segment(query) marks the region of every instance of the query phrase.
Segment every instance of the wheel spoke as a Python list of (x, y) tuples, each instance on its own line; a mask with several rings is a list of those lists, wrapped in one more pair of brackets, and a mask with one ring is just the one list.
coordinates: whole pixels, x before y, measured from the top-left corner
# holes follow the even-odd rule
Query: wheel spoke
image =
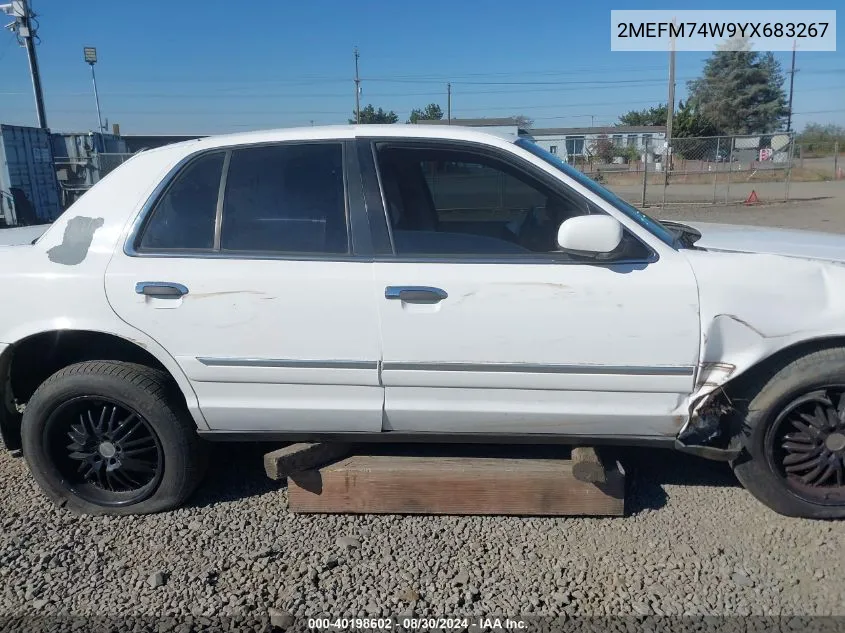
[(151, 436), (148, 436), (137, 439), (123, 442), (119, 442), (119, 446), (125, 450), (143, 446), (147, 445), (155, 447), (155, 439)]
[(84, 452), (74, 451), (68, 455), (71, 459), (78, 460), (86, 460), (95, 455), (91, 452)]
[(119, 441), (124, 440), (132, 435), (136, 430), (142, 426), (142, 422), (136, 415), (132, 414), (119, 425), (113, 436), (114, 441)]
[(801, 481), (806, 484), (810, 484), (813, 480), (817, 478), (824, 468), (824, 464), (818, 464), (813, 470), (806, 474), (800, 477)]
[(83, 428), (81, 428), (75, 425), (72, 425), (69, 432), (67, 434), (70, 439), (75, 442), (79, 444), (85, 444), (88, 437), (88, 435)]
[[(822, 449), (820, 447), (816, 447), (816, 449), (809, 453), (792, 453), (784, 457), (782, 461), (783, 465), (789, 467), (797, 467), (799, 468), (815, 460), (812, 458), (821, 459), (821, 457), (816, 457), (821, 453)], [(787, 468), (788, 472), (791, 468)]]
[(812, 452), (816, 448), (815, 444), (802, 443), (787, 441), (782, 444), (783, 449), (793, 452), (805, 453)]
[(108, 433), (113, 433), (115, 429), (115, 425), (117, 413), (117, 407), (113, 405), (112, 407), (111, 414), (108, 421), (107, 429)]
[(801, 417), (819, 430), (823, 430), (826, 425), (826, 417), (821, 405), (817, 403), (813, 415), (801, 413)]
[(98, 420), (96, 429), (98, 434), (102, 434), (105, 430), (106, 418), (106, 412), (107, 408), (104, 404), (101, 409), (100, 415)]
[(126, 451), (124, 450), (122, 454), (124, 458), (129, 457), (135, 457), (157, 450), (156, 446), (152, 445), (152, 446), (140, 448), (133, 449)]
[(796, 442), (810, 444), (815, 444), (816, 440), (812, 438), (809, 434), (802, 432), (797, 433), (789, 433), (784, 436), (784, 440), (791, 442)]
[(829, 460), (826, 468), (822, 474), (819, 478), (815, 483), (815, 485), (819, 486), (821, 485), (834, 475), (837, 469), (834, 463), (832, 463), (837, 457), (833, 456), (833, 460)]
[(135, 479), (129, 472), (122, 468), (114, 470), (112, 474), (116, 480), (120, 482), (123, 487), (127, 489), (133, 489), (141, 487), (141, 482)]
[(808, 426), (794, 418), (791, 422), (793, 426), (803, 433), (813, 438), (819, 438), (819, 430), (812, 426)]
[(130, 457), (126, 459), (121, 460), (121, 465), (124, 470), (144, 473), (155, 473), (157, 465), (156, 463)]

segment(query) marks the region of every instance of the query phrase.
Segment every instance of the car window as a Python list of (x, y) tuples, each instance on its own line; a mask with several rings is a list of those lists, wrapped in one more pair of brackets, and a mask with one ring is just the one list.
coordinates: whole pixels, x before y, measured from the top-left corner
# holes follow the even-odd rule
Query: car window
[(675, 246), (676, 236), (658, 221), (646, 214), (587, 176), (579, 170), (574, 168), (566, 163), (557, 156), (545, 150), (534, 142), (524, 138), (518, 138), (515, 144), (545, 161), (611, 204), (667, 244), (671, 246)]
[(140, 250), (179, 250), (212, 249), (214, 241), (216, 208), (224, 156), (222, 152), (202, 156), (190, 162), (176, 177), (157, 202), (138, 245)]
[(557, 245), (557, 234), (560, 224), (570, 218), (600, 211), (585, 198), (566, 188), (554, 189), (508, 162), (471, 150), (425, 147), (399, 147), (382, 144), (377, 152), (385, 202), (397, 255), (432, 256), (534, 256), (538, 253), (552, 254), (556, 257), (566, 258)]
[(349, 253), (342, 161), (342, 146), (337, 143), (312, 143), (308, 144), (289, 144), (239, 149), (232, 151), (225, 187), (221, 234), (221, 250), (228, 251), (303, 253)]

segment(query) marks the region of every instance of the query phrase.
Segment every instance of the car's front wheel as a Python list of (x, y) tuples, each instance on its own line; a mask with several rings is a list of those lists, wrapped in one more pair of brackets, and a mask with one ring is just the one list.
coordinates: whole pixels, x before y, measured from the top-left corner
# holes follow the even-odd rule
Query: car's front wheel
[(845, 348), (830, 348), (811, 353), (791, 361), (761, 386), (748, 405), (742, 432), (744, 451), (732, 465), (738, 478), (753, 495), (779, 513), (790, 516), (813, 518), (845, 518)]
[(36, 481), (54, 502), (78, 512), (93, 514), (143, 514), (172, 509), (182, 504), (194, 490), (201, 479), (204, 463), (204, 448), (171, 380), (164, 373), (146, 366), (116, 361), (90, 361), (69, 366), (54, 374), (38, 388), (27, 404), (22, 421), (22, 441), (24, 456)]

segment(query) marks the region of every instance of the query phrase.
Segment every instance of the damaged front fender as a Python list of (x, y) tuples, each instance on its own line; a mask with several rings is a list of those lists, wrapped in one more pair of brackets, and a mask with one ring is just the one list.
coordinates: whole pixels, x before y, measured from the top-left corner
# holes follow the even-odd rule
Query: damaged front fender
[(694, 390), (688, 401), (689, 418), (676, 438), (676, 449), (714, 459), (732, 460), (741, 452), (739, 413), (730, 393), (749, 400), (755, 395), (743, 393), (739, 380), (751, 370), (776, 371), (777, 365), (771, 361), (780, 353), (797, 346), (813, 349), (837, 343), (845, 345), (845, 299), (841, 290), (845, 285), (845, 266), (839, 263), (809, 260), (775, 255), (721, 252), (689, 251), (688, 255), (699, 285), (702, 326), (701, 349)]

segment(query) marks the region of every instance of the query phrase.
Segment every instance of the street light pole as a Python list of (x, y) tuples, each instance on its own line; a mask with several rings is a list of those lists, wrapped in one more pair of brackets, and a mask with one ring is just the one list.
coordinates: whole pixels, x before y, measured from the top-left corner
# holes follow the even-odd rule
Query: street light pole
[(84, 47), (84, 60), (90, 65), (97, 113), (98, 127), (99, 132), (105, 131), (103, 126), (99, 100), (97, 85), (94, 66), (97, 61), (97, 52), (95, 47)]
[(94, 92), (96, 106), (97, 112), (97, 117), (99, 128), (102, 132), (103, 128), (100, 106), (94, 66), (94, 64), (90, 64), (92, 76), (92, 80)]

